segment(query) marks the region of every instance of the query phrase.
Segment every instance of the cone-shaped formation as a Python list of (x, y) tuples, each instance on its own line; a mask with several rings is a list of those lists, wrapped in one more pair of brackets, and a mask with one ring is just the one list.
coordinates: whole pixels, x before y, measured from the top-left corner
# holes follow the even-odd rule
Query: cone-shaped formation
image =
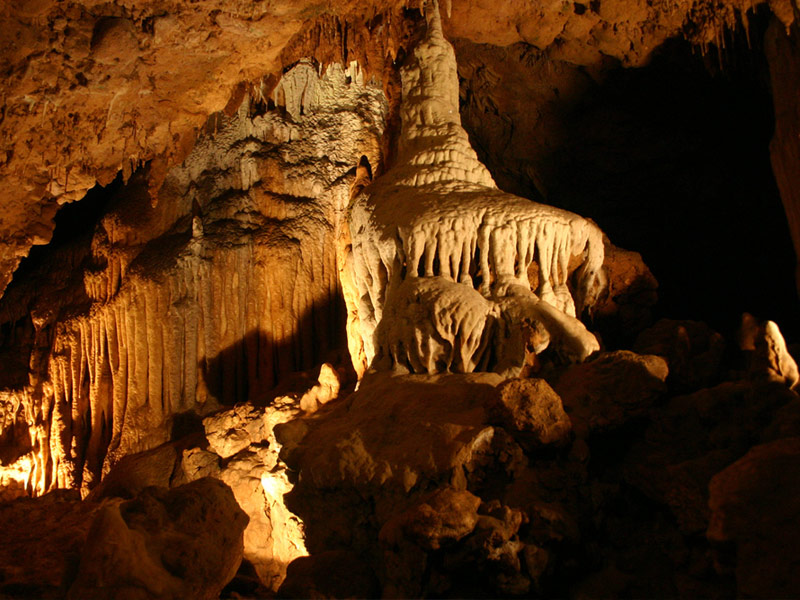
[[(461, 124), (458, 108), (458, 82), (454, 49), (443, 37), (438, 8), (435, 2), (427, 7), (428, 31), (402, 68), (401, 132), (397, 164), (356, 198), (349, 213), (352, 244), (350, 307), (349, 342), (357, 370), (362, 370), (377, 358), (402, 366), (417, 371), (496, 369), (512, 373), (522, 365), (522, 349), (509, 371), (505, 342), (491, 341), (496, 332), (495, 321), (510, 322), (509, 290), (513, 288), (515, 298), (524, 300), (522, 313), (518, 302), (512, 311), (518, 320), (541, 321), (569, 358), (581, 360), (598, 348), (597, 340), (573, 317), (594, 302), (603, 285), (602, 265), (604, 256), (601, 230), (591, 222), (575, 214), (499, 191), (485, 166), (480, 163)], [(477, 327), (473, 307), (478, 301), (468, 287), (478, 291), (486, 304), (484, 325)], [(530, 293), (529, 269), (535, 264), (538, 269), (537, 297)], [(574, 298), (568, 287), (570, 265), (580, 264), (574, 272)], [(386, 309), (391, 311), (391, 321), (380, 325)], [(439, 299), (427, 308), (422, 300), (430, 296)], [(446, 314), (436, 308), (441, 300), (447, 305)], [(539, 298), (551, 306), (537, 308)], [(400, 284), (425, 278), (426, 282)], [(454, 321), (445, 327), (442, 320)]]

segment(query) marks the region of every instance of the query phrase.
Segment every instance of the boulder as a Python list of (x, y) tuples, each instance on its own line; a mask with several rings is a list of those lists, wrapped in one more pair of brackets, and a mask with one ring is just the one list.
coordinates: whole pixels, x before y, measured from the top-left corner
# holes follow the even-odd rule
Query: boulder
[(161, 488), (148, 488), (131, 500), (114, 499), (107, 502), (98, 510), (90, 529), (83, 549), (77, 576), (68, 593), (69, 599), (158, 598), (185, 598), (208, 599), (217, 598), (224, 587), (234, 576), (242, 558), (243, 534), (248, 518), (238, 505), (229, 487), (217, 480), (204, 478), (172, 490)]
[(481, 505), (474, 531), (462, 540), (444, 559), (444, 571), (448, 572), (452, 587), (451, 592), (458, 596), (464, 596), (466, 591), (462, 583), (470, 582), (471, 589), (484, 589), (496, 595), (510, 595), (517, 596), (528, 593), (532, 581), (522, 572), (524, 556), (522, 552), (525, 546), (520, 540), (518, 534), (521, 525), (526, 520), (524, 515), (520, 510), (511, 508), (494, 500)]
[[(364, 379), (359, 390), (323, 419), (307, 421), (309, 429), (303, 440), (283, 456), (290, 467), (300, 471), (301, 484), (320, 490), (346, 487), (363, 491), (381, 489), (406, 493), (430, 480), (446, 481), (455, 476), (463, 477), (462, 468), (471, 469), (480, 462), (495, 438), (495, 428), (487, 424), (484, 406), (502, 379), (493, 373), (394, 376), (380, 372)], [(282, 427), (275, 435), (281, 438)]]
[(527, 449), (551, 444), (562, 445), (570, 439), (571, 423), (563, 407), (561, 399), (544, 379), (527, 379), (515, 378), (503, 382), (497, 389), (497, 394), (491, 397), (487, 405), (487, 412), (491, 422), (504, 426)]
[(172, 444), (164, 444), (153, 449), (125, 456), (110, 470), (108, 474), (87, 496), (87, 500), (92, 501), (114, 497), (129, 499), (134, 497), (146, 488), (151, 486), (162, 487), (170, 487), (172, 478), (180, 458), (180, 451)]
[(800, 438), (793, 437), (755, 446), (743, 457), (713, 477), (709, 486), (711, 518), (707, 533), (708, 540), (717, 547), (717, 565), (722, 570), (733, 568), (736, 578), (738, 596), (784, 598), (800, 596), (800, 548), (797, 543), (798, 527), (800, 520)]
[(314, 555), (299, 557), (288, 565), (286, 578), (276, 594), (278, 598), (328, 599), (353, 598), (377, 598), (381, 596), (380, 582), (372, 571), (358, 555), (346, 550), (334, 550)]
[(649, 497), (668, 506), (675, 517), (681, 531), (687, 534), (695, 534), (707, 529), (710, 514), (708, 504), (708, 483), (714, 475), (746, 453), (756, 439), (764, 441), (795, 434), (798, 424), (790, 419), (797, 400), (796, 394), (780, 383), (744, 381), (728, 382), (684, 396), (675, 397), (652, 416), (653, 420), (644, 432), (643, 439), (633, 444), (625, 460), (625, 479)]
[(323, 363), (320, 368), (320, 372), (318, 378), (318, 382), (301, 397), (299, 404), (300, 409), (311, 414), (332, 400), (338, 397), (344, 377), (330, 363)]
[(222, 458), (228, 458), (252, 444), (266, 440), (270, 430), (264, 410), (249, 404), (239, 404), (233, 408), (216, 413), (203, 419), (203, 423), (210, 450)]
[(582, 364), (572, 365), (563, 373), (553, 387), (562, 400), (564, 407), (570, 418), (577, 437), (584, 437), (594, 431), (606, 431), (619, 427), (632, 418), (643, 414), (666, 390), (665, 382), (668, 372), (666, 361), (660, 357), (652, 355), (639, 355), (629, 351), (617, 351), (597, 355), (594, 359)]
[(251, 563), (261, 583), (272, 591), (277, 590), (286, 574), (286, 566), (295, 558), (306, 553), (301, 520), (286, 508), (284, 497), (292, 488), (279, 455), (281, 447), (273, 435), (276, 424), (288, 422), (300, 413), (299, 402), (291, 396), (277, 396), (268, 406), (260, 407), (250, 404), (242, 404), (207, 417), (203, 422), (209, 442), (208, 451), (196, 448), (184, 451), (181, 468), (186, 481), (205, 476), (215, 477), (229, 485), (239, 505), (250, 518), (244, 533), (244, 558)]
[(465, 490), (455, 490), (449, 487), (440, 489), (420, 499), (404, 512), (398, 515), (385, 524), (380, 533), (381, 541), (388, 545), (398, 545), (406, 538), (426, 550), (437, 550), (444, 545), (451, 544), (461, 539), (473, 531), (478, 521), (478, 509), (481, 503), (481, 499)]
[(299, 413), (298, 400), (282, 395), (265, 407), (243, 404), (219, 412), (204, 419), (205, 435), (188, 437), (144, 452), (126, 456), (113, 467), (106, 478), (86, 499), (91, 500), (114, 497), (130, 499), (149, 486), (176, 487), (207, 477), (220, 480), (229, 486), (238, 504), (250, 519), (244, 533), (244, 557), (252, 566), (261, 583), (274, 592), (285, 577), (286, 565), (299, 555), (305, 554), (302, 525), (298, 517), (286, 508), (283, 496), (292, 489), (279, 456), (280, 446), (272, 435), (275, 424), (289, 420)]
[(10, 502), (0, 503), (0, 529), (2, 536), (0, 547), (0, 598), (22, 597), (47, 599), (64, 597), (73, 579), (92, 520), (100, 505), (95, 502), (81, 502), (78, 490), (57, 490), (36, 498), (21, 498)]
[(768, 321), (760, 327), (755, 338), (753, 357), (751, 368), (751, 376), (757, 379), (761, 378), (782, 383), (792, 389), (796, 389), (800, 380), (800, 372), (794, 359), (787, 349), (786, 343), (777, 324), (772, 321)]
[(593, 323), (600, 330), (606, 342), (615, 337), (624, 342), (630, 342), (636, 334), (651, 324), (651, 310), (657, 301), (658, 283), (639, 253), (616, 247), (604, 236), (605, 257), (604, 262), (608, 282), (606, 291), (592, 311)]
[(653, 326), (641, 332), (637, 338), (633, 348), (637, 353), (658, 355), (665, 359), (669, 368), (668, 382), (673, 389), (682, 392), (692, 391), (717, 384), (720, 379), (721, 364), (725, 350), (725, 342), (722, 336), (704, 323), (697, 321), (661, 319)]

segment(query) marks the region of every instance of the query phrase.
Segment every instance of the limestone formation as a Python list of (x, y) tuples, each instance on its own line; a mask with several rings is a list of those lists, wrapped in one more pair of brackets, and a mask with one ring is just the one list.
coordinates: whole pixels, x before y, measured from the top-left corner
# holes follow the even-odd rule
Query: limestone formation
[[(120, 457), (168, 442), (176, 413), (208, 414), (221, 405), (263, 397), (283, 375), (318, 365), (344, 339), (335, 242), (339, 235), (349, 192), (348, 173), (363, 155), (379, 163), (386, 107), (382, 92), (364, 80), (357, 68), (332, 65), (320, 74), (305, 60), (283, 76), (276, 110), (251, 115), (251, 102), (245, 99), (238, 112), (196, 143), (184, 163), (168, 172), (156, 206), (150, 202), (143, 177), (134, 177), (127, 189), (111, 204), (84, 245), (62, 249), (58, 263), (44, 266), (27, 284), (11, 285), (0, 307), (8, 322), (32, 323), (28, 382), (5, 393), (4, 431), (23, 417), (27, 430), (30, 470), (24, 485), (37, 495), (55, 487), (80, 487), (87, 494)], [(77, 268), (78, 281), (67, 274)]]
[[(416, 372), (492, 370), (513, 375), (519, 372), (523, 358), (521, 351), (513, 368), (501, 358), (489, 358), (504, 352), (504, 336), (493, 330), (500, 315), (495, 305), (515, 296), (527, 307), (515, 317), (542, 321), (554, 346), (573, 359), (582, 360), (600, 346), (575, 317), (594, 304), (605, 284), (603, 234), (594, 223), (568, 212), (532, 202), (500, 191), (486, 168), (478, 160), (461, 125), (458, 107), (458, 82), (454, 50), (443, 36), (437, 2), (430, 3), (427, 12), (427, 32), (401, 69), (403, 99), (400, 108), (401, 131), (396, 164), (357, 196), (348, 212), (352, 257), (347, 278), (356, 290), (344, 296), (351, 302), (349, 332), (356, 369), (361, 372), (377, 358), (379, 368), (396, 364)], [(528, 272), (533, 264), (537, 269), (536, 295), (532, 294)], [(580, 265), (574, 270), (574, 298), (568, 287), (574, 256)], [(520, 328), (523, 323), (511, 321), (509, 329)]]
[[(665, 597), (800, 597), (796, 546), (800, 463), (800, 372), (792, 355), (800, 321), (794, 298), (779, 298), (791, 275), (790, 237), (781, 249), (779, 191), (796, 247), (800, 247), (797, 83), (800, 77), (796, 13), (790, 0), (504, 0), (437, 0), (112, 2), (31, 0), (0, 5), (0, 436), (0, 598)], [(751, 309), (738, 349), (726, 340), (727, 318)], [(638, 251), (616, 249), (592, 218), (616, 240)]]
[(755, 341), (755, 345), (752, 370), (756, 376), (768, 377), (768, 379), (782, 382), (794, 390), (800, 382), (800, 372), (794, 359), (787, 349), (785, 341), (776, 323), (768, 320), (760, 329)]

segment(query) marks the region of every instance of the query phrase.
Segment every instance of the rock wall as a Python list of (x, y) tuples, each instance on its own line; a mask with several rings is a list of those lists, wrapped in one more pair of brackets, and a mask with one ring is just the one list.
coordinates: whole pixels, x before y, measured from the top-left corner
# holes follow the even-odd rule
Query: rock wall
[[(44, 0), (4, 6), (0, 14), (0, 27), (6, 34), (0, 42), (0, 99), (0, 192), (5, 210), (0, 215), (0, 290), (5, 288), (19, 262), (33, 246), (47, 243), (53, 233), (53, 217), (60, 204), (81, 198), (95, 183), (108, 184), (121, 169), (128, 175), (145, 161), (153, 161), (152, 191), (157, 191), (168, 169), (186, 158), (207, 115), (224, 107), (235, 108), (247, 89), (268, 95), (276, 73), (301, 57), (292, 51), (310, 42), (319, 47), (314, 53), (348, 62), (348, 53), (361, 59), (356, 48), (375, 43), (381, 52), (372, 53), (371, 67), (381, 73), (407, 46), (401, 24), (422, 6), (419, 0), (338, 1), (334, 7), (312, 0), (285, 3), (250, 3), (210, 0), (189, 3), (130, 0), (120, 3)], [(586, 3), (508, 1), (499, 6), (477, 0), (451, 0), (445, 25), (447, 36), (503, 46), (520, 42), (551, 51), (553, 58), (591, 67), (611, 56), (626, 65), (645, 65), (653, 49), (678, 34), (701, 46), (724, 45), (723, 31), (755, 5), (766, 3), (787, 26), (795, 18), (790, 0), (751, 3), (743, 0), (649, 3), (642, 0), (608, 0)]]
[[(158, 445), (170, 438), (174, 415), (188, 411), (204, 414), (221, 405), (262, 397), (285, 373), (312, 367), (344, 343), (344, 315), (337, 276), (336, 245), (355, 169), (362, 155), (379, 166), (386, 107), (381, 90), (366, 83), (356, 64), (321, 68), (307, 61), (299, 63), (282, 78), (274, 92), (275, 109), (258, 115), (246, 99), (233, 118), (216, 115), (188, 158), (168, 173), (155, 203), (148, 198), (144, 175), (111, 201), (87, 244), (60, 248), (60, 257), (45, 262), (44, 269), (71, 262), (72, 275), (55, 282), (42, 272), (13, 284), (1, 308), (8, 322), (24, 321), (29, 310), (33, 317), (30, 381), (26, 386), (5, 391), (5, 420), (26, 422), (30, 435), (32, 471), (26, 486), (37, 494), (57, 486), (91, 488), (115, 461), (126, 454)], [(23, 349), (16, 336), (5, 335), (4, 346)]]

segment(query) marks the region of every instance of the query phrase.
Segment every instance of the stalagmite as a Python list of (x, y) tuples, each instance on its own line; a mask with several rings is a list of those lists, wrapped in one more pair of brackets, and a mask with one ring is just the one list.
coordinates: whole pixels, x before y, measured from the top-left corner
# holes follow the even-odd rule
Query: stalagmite
[[(387, 357), (416, 372), (496, 368), (503, 340), (492, 340), (494, 302), (503, 300), (510, 285), (515, 287), (514, 297), (526, 303), (525, 317), (541, 320), (566, 358), (581, 361), (600, 345), (576, 318), (593, 305), (604, 285), (602, 232), (594, 223), (577, 215), (502, 192), (477, 157), (460, 122), (456, 65), (453, 48), (443, 37), (437, 3), (433, 1), (427, 9), (428, 31), (402, 68), (401, 132), (396, 165), (356, 196), (349, 212), (352, 260), (347, 261), (342, 279), (356, 289), (344, 292), (350, 308), (350, 345), (357, 371), (362, 372), (376, 359), (375, 367), (388, 368)], [(424, 303), (420, 298), (428, 298), (437, 308), (430, 314), (415, 314), (413, 306)], [(535, 262), (539, 275), (534, 296), (528, 277), (528, 269)], [(569, 267), (575, 257), (580, 264), (572, 274)], [(485, 347), (496, 347), (491, 361)], [(382, 324), (399, 318), (404, 324)], [(549, 307), (529, 308), (541, 301)], [(415, 316), (433, 321), (422, 324)]]
[(782, 334), (777, 324), (772, 321), (766, 321), (757, 331), (754, 344), (754, 358), (750, 373), (758, 377), (765, 377), (771, 380), (785, 383), (790, 389), (796, 389), (800, 383), (800, 372), (795, 360), (789, 352)]

